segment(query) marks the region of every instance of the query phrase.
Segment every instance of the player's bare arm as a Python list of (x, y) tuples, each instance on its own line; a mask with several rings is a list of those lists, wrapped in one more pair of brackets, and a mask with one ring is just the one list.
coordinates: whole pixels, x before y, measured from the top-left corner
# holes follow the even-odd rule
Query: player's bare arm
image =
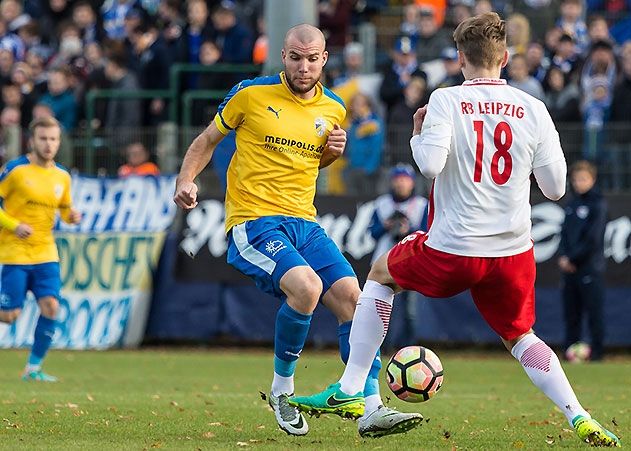
[(178, 176), (176, 180), (176, 185), (175, 194), (173, 200), (179, 207), (188, 210), (194, 208), (197, 204), (197, 196), (198, 188), (194, 180), (208, 164), (217, 145), (224, 137), (213, 121), (191, 144), (186, 153)]
[(335, 124), (333, 129), (329, 135), (324, 151), (321, 158), (319, 168), (321, 169), (330, 165), (343, 154), (347, 140), (346, 131), (337, 124)]

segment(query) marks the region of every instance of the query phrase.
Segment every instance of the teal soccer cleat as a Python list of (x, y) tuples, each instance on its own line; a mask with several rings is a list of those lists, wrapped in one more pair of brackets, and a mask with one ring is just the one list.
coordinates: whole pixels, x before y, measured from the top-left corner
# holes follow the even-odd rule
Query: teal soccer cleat
[(341, 391), (339, 382), (329, 386), (326, 390), (311, 396), (297, 397), (290, 398), (289, 404), (308, 414), (318, 416), (322, 414), (335, 414), (344, 418), (357, 419), (363, 415), (365, 405), (363, 393), (359, 392), (353, 395), (349, 395)]
[(58, 382), (58, 378), (51, 375), (46, 374), (41, 370), (27, 371), (25, 370), (21, 376), (22, 380), (27, 381), (50, 382)]

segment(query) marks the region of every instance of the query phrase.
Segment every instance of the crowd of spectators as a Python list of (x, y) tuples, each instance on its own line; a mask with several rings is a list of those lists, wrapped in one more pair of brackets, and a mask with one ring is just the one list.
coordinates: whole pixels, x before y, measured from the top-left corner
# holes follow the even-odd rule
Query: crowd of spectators
[[(457, 54), (451, 35), (456, 25), (466, 17), (494, 9), (506, 19), (510, 61), (504, 74), (510, 84), (544, 101), (556, 122), (581, 124), (583, 132), (582, 157), (600, 164), (622, 167), (628, 162), (629, 123), (625, 111), (631, 90), (631, 1), (593, 0), (358, 0), (319, 0), (318, 5), (319, 22), (331, 54), (326, 83), (341, 93), (350, 108), (348, 127), (354, 134), (348, 150), (349, 172), (373, 171), (373, 166), (411, 162), (400, 143), (406, 143), (407, 129), (400, 134), (402, 124), (408, 124), (410, 113), (427, 101), (433, 89), (462, 83)], [(218, 63), (263, 63), (268, 58), (262, 0), (0, 0), (0, 128), (18, 125), (24, 129), (34, 116), (55, 115), (67, 133), (86, 128), (86, 92), (96, 88), (135, 91), (142, 89), (161, 90), (169, 88), (169, 67), (175, 63), (193, 63), (208, 66)], [(114, 99), (97, 104), (92, 129), (154, 127), (168, 118), (168, 100), (158, 97), (151, 99)], [(358, 26), (368, 20), (378, 25), (377, 69), (378, 83), (365, 90), (360, 82), (365, 75), (364, 56), (374, 49), (364, 49), (357, 39)], [(187, 74), (180, 89), (227, 90), (244, 76), (201, 72)], [(629, 186), (628, 174), (621, 173), (609, 180), (612, 187)], [(385, 16), (399, 18), (397, 29), (382, 24)], [(120, 132), (120, 149), (132, 142)], [(208, 110), (197, 115), (207, 122)], [(365, 167), (355, 168), (352, 161), (360, 161)], [(376, 153), (365, 158), (368, 147)], [(353, 157), (354, 146), (362, 156)]]

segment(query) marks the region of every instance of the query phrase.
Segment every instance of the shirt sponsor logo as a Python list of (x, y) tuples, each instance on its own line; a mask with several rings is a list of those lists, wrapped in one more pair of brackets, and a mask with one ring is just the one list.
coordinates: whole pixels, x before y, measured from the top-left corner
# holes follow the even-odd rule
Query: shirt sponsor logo
[(59, 184), (55, 184), (54, 189), (54, 193), (55, 195), (58, 199), (62, 196), (63, 192), (63, 185)]
[(267, 111), (269, 111), (273, 113), (276, 117), (278, 120), (279, 118), (279, 113), (283, 110), (281, 109), (280, 109), (276, 111), (273, 107), (269, 106), (267, 107)]

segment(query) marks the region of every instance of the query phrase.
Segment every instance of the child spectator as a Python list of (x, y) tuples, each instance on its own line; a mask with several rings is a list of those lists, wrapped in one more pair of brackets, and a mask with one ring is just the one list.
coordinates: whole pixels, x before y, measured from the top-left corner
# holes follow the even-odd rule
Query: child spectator
[(156, 164), (150, 161), (150, 156), (149, 152), (141, 142), (132, 142), (126, 148), (126, 163), (118, 168), (118, 177), (141, 176), (151, 175), (155, 176), (160, 174), (160, 170)]

